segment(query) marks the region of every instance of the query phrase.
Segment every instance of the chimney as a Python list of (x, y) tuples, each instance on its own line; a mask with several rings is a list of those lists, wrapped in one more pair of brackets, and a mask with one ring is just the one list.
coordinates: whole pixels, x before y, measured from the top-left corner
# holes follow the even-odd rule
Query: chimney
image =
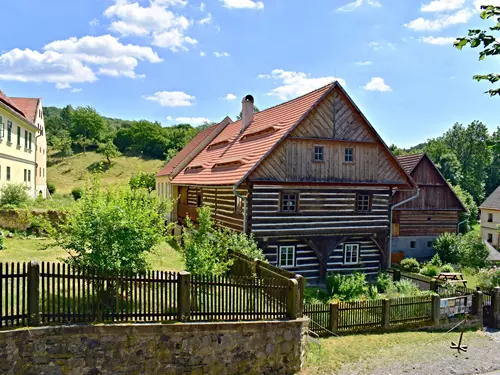
[(253, 120), (254, 114), (253, 110), (254, 108), (254, 100), (253, 96), (249, 95), (247, 95), (243, 98), (242, 103), (242, 127), (241, 132), (245, 131), (248, 126), (250, 125)]

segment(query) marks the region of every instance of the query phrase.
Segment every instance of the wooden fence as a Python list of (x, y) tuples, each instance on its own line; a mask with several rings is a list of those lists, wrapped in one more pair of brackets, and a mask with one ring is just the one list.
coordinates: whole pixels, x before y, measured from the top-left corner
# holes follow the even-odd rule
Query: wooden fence
[(81, 267), (71, 267), (65, 263), (28, 263), (6, 264), (0, 263), (0, 327), (62, 323), (95, 322), (128, 322), (201, 321), (259, 320), (268, 319), (293, 319), (300, 316), (299, 287), (297, 280), (281, 277), (234, 276), (195, 276), (185, 272), (178, 273), (158, 271), (148, 271), (138, 274), (125, 273), (111, 274), (97, 270)]

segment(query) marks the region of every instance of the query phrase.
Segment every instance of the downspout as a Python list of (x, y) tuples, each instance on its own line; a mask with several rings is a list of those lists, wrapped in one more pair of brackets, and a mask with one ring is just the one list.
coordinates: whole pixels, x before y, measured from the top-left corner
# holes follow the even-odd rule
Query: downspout
[(458, 223), (457, 228), (457, 234), (461, 233), (460, 232), (460, 227), (461, 225), (469, 220), (469, 216), (466, 216), (468, 217), (464, 220)]
[(389, 241), (388, 262), (388, 268), (390, 268), (392, 263), (391, 261), (392, 255), (392, 245), (393, 225), (392, 221), (393, 215), (393, 210), (397, 207), (402, 205), (412, 200), (416, 199), (419, 195), (420, 190), (417, 186), (416, 189), (416, 194), (413, 196), (407, 199), (397, 203), (390, 208), (390, 226)]
[(237, 189), (237, 185), (236, 184), (233, 188), (233, 194), (243, 200), (244, 207), (243, 218), (243, 233), (247, 234), (247, 201), (248, 203), (247, 197), (245, 197), (238, 193), (236, 189)]

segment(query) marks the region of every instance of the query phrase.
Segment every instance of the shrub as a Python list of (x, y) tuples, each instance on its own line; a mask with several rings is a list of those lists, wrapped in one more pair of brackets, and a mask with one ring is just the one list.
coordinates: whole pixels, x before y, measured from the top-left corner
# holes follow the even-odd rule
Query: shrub
[(461, 239), (456, 235), (451, 233), (442, 233), (433, 243), (433, 247), (442, 262), (454, 264), (460, 263), (460, 248), (459, 244)]
[(483, 269), (478, 272), (478, 285), (481, 289), (486, 290), (491, 290), (495, 287), (500, 286), (500, 268), (494, 268), (489, 270)]
[(441, 267), (440, 272), (453, 272), (455, 271), (452, 265), (448, 264), (446, 264)]
[(4, 248), (4, 243), (3, 234), (0, 233), (0, 250), (3, 250)]
[(78, 200), (82, 197), (83, 193), (83, 190), (81, 188), (77, 187), (76, 187), (72, 189), (71, 193), (74, 199), (74, 200)]
[(56, 188), (55, 184), (51, 183), (53, 182), (48, 182), (47, 185), (47, 189), (50, 194), (51, 195), (52, 195), (56, 192)]
[(328, 291), (332, 294), (334, 298), (343, 301), (355, 300), (363, 296), (368, 290), (368, 285), (366, 281), (366, 275), (363, 273), (355, 273), (351, 275), (345, 275), (332, 273), (327, 276), (326, 285)]
[(401, 270), (409, 272), (418, 273), (420, 272), (420, 266), (418, 262), (415, 258), (407, 258), (402, 260), (400, 264)]
[(380, 293), (384, 293), (389, 287), (392, 283), (392, 276), (387, 273), (379, 272), (378, 275), (376, 284), (377, 288), (377, 289)]
[(459, 246), (460, 250), (460, 265), (464, 267), (467, 266), (476, 269), (485, 267), (487, 264), (487, 259), (489, 255), (489, 251), (485, 244), (480, 236), (473, 232), (470, 232), (460, 237), (460, 242)]
[(27, 187), (22, 184), (9, 183), (3, 186), (0, 190), (0, 206), (5, 206), (18, 207), (23, 204), (26, 203), (29, 199), (28, 191)]
[(431, 260), (429, 264), (438, 268), (442, 266), (442, 262), (438, 254), (435, 254)]
[(421, 291), (417, 285), (411, 281), (407, 280), (401, 280), (391, 284), (386, 293), (389, 298), (402, 297), (406, 297), (417, 296), (421, 295)]
[(148, 173), (140, 172), (136, 174), (135, 174), (130, 178), (129, 182), (129, 186), (133, 189), (145, 188), (146, 189), (150, 192), (154, 191), (156, 186), (155, 174), (153, 173)]
[(434, 265), (430, 264), (429, 265), (421, 269), (420, 273), (426, 276), (433, 277), (433, 276), (437, 276), (439, 273), (439, 268)]

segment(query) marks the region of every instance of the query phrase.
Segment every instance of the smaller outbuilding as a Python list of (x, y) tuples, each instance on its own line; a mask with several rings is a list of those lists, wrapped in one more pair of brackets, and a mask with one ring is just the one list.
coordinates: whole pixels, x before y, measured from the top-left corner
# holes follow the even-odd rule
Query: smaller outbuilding
[(500, 236), (498, 227), (500, 224), (500, 186), (498, 186), (494, 192), (482, 203), (480, 207), (481, 213), (480, 221), (481, 231), (481, 237), (489, 244), (496, 248), (497, 250), (500, 249)]

